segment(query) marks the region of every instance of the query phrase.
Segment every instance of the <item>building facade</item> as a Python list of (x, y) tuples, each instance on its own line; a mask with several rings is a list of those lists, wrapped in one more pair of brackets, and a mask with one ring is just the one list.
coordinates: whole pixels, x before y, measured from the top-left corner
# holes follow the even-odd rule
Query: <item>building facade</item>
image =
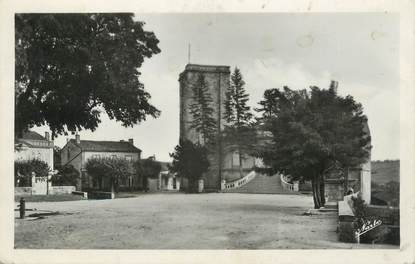
[(53, 151), (54, 143), (50, 138), (50, 134), (47, 132), (45, 132), (45, 136), (41, 136), (41, 135), (33, 131), (27, 131), (22, 134), (22, 137), (15, 140), (15, 149), (14, 153), (15, 157), (15, 161), (25, 161), (33, 159), (38, 159), (47, 163), (51, 171), (55, 170), (54, 169), (54, 160)]
[[(223, 115), (225, 106), (224, 103), (226, 92), (229, 88), (230, 84), (230, 66), (208, 65), (187, 64), (184, 71), (179, 75), (180, 91), (180, 138), (189, 140), (195, 143), (199, 141), (200, 136), (198, 132), (191, 128), (193, 118), (190, 112), (190, 106), (193, 102), (192, 98), (193, 94), (193, 88), (197, 83), (199, 76), (203, 75), (207, 84), (209, 93), (213, 100), (211, 107), (213, 108), (213, 116), (216, 122), (217, 134), (220, 134), (226, 124)], [(216, 150), (209, 156), (210, 166), (209, 170), (203, 177), (205, 189), (216, 190), (221, 190), (221, 180), (229, 181), (234, 180), (240, 177), (240, 166), (242, 166), (243, 174), (247, 174), (255, 164), (255, 158), (244, 155), (241, 165), (239, 161), (239, 153), (228, 146), (223, 142), (219, 142)]]
[[(87, 174), (85, 166), (89, 158), (122, 158), (134, 162), (141, 158), (141, 150), (134, 146), (133, 138), (126, 141), (103, 141), (81, 140), (79, 135), (75, 135), (75, 139), (68, 140), (67, 144), (62, 148), (60, 153), (61, 163), (64, 166), (69, 164), (79, 171), (81, 178), (77, 185), (77, 190), (96, 188), (101, 184), (96, 182), (92, 177)], [(125, 181), (120, 183), (120, 187), (131, 187), (139, 185), (141, 186), (141, 183), (135, 182), (133, 177), (131, 177)]]

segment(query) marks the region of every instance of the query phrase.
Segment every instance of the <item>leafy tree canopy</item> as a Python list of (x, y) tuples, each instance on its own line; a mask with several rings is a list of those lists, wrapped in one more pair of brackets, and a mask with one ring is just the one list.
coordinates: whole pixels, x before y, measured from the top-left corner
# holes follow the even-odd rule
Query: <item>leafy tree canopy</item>
[(80, 175), (79, 171), (70, 164), (63, 166), (58, 165), (56, 168), (57, 171), (58, 169), (58, 173), (52, 176), (51, 181), (52, 181), (52, 185), (61, 186), (76, 186), (79, 179), (80, 179)]
[(235, 67), (234, 71), (231, 75), (231, 82), (229, 88), (226, 92), (224, 117), (229, 126), (239, 127), (248, 125), (252, 119), (253, 116), (247, 103), (249, 99), (249, 94), (246, 93), (245, 88), (245, 82), (241, 73), (239, 69)]
[(175, 152), (169, 155), (174, 159), (170, 168), (169, 168), (172, 173), (177, 173), (179, 176), (187, 178), (189, 181), (190, 189), (195, 188), (195, 182), (202, 177), (203, 173), (207, 172), (210, 165), (207, 155), (207, 151), (206, 147), (199, 144), (195, 144), (188, 140), (183, 140), (181, 139), (179, 143), (175, 148)]
[(47, 163), (41, 160), (37, 159), (30, 159), (32, 160), (19, 161), (15, 161), (14, 165), (15, 171), (15, 182), (16, 186), (31, 186), (31, 182), (32, 174), (34, 171), (36, 177), (47, 177), (50, 170), (50, 168)]
[(324, 176), (332, 167), (337, 166), (344, 168), (357, 166), (366, 161), (370, 153), (370, 137), (365, 130), (367, 119), (363, 112), (362, 104), (356, 103), (352, 96), (343, 97), (338, 95), (333, 86), (328, 89), (321, 89), (317, 87), (311, 87), (311, 91), (301, 90), (296, 92), (286, 87), (282, 90), (274, 89), (265, 93), (270, 96), (264, 99), (264, 105), (272, 106), (272, 111), (263, 111), (264, 128), (272, 133), (273, 140), (272, 147), (266, 149), (260, 154), (265, 164), (271, 166), (274, 170), (291, 176), (295, 179), (303, 179), (312, 180), (314, 186), (315, 202), (316, 207), (324, 206), (324, 185), (322, 186)]
[(243, 156), (248, 153), (251, 154), (256, 144), (256, 130), (251, 121), (253, 117), (251, 110), (247, 103), (249, 99), (249, 94), (246, 93), (245, 86), (245, 82), (239, 69), (235, 67), (234, 71), (231, 75), (231, 82), (228, 90), (226, 91), (224, 105), (224, 113), (223, 117), (226, 122), (225, 129), (223, 133), (224, 140), (227, 147), (238, 151), (240, 168), (240, 176), (243, 176), (242, 168)]
[(135, 162), (134, 167), (138, 176), (143, 176), (149, 178), (153, 178), (153, 179), (157, 178), (161, 170), (161, 164), (153, 159), (152, 158), (148, 158), (148, 159), (139, 160)]
[(16, 103), (15, 130), (17, 134), (31, 127), (47, 124), (55, 135), (83, 129), (95, 130), (100, 122), (100, 112), (104, 109), (110, 118), (121, 122), (125, 126), (132, 126), (146, 119), (147, 114), (156, 118), (160, 113), (158, 109), (149, 103), (150, 94), (144, 90), (144, 86), (139, 80), (141, 66), (145, 59), (160, 52), (157, 39), (153, 32), (145, 31), (143, 27), (144, 23), (133, 20), (133, 14), (128, 13), (110, 14), (102, 13), (98, 14), (87, 13), (83, 14), (15, 14), (15, 49), (16, 53), (15, 72), (15, 91)]
[(208, 85), (203, 74), (200, 74), (195, 85), (192, 88), (193, 93), (192, 98), (192, 102), (189, 107), (192, 118), (191, 125), (190, 127), (200, 133), (203, 139), (202, 143), (212, 142), (212, 140), (215, 136), (216, 128), (216, 122), (213, 116), (214, 109), (211, 105), (213, 101), (211, 96), (209, 92)]
[(112, 183), (111, 189), (115, 188), (116, 192), (118, 189), (120, 180), (125, 179), (134, 174), (132, 162), (126, 160), (122, 158), (115, 158), (105, 157), (103, 158), (91, 158), (86, 162), (85, 166), (87, 173), (99, 181), (100, 183), (102, 179), (107, 179)]

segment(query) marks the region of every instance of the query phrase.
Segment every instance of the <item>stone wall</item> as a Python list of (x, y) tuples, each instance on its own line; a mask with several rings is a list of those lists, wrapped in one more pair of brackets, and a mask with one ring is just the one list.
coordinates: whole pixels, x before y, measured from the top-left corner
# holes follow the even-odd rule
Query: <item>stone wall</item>
[[(76, 189), (75, 186), (51, 186), (53, 187), (49, 187), (49, 194), (52, 195), (67, 194), (71, 194)], [(26, 196), (39, 194), (44, 195), (48, 194), (46, 193), (39, 193), (33, 192), (33, 188), (31, 187), (15, 187), (14, 194), (17, 196)]]
[(21, 142), (23, 147), (18, 151), (14, 151), (14, 156), (15, 161), (22, 161), (34, 159), (38, 159), (47, 163), (50, 169), (52, 170), (54, 169), (53, 150), (53, 145), (54, 147), (53, 141), (45, 140), (23, 139), (18, 139), (19, 142)]
[[(213, 100), (212, 108), (214, 109), (213, 115), (216, 120), (218, 129), (217, 131), (218, 135), (224, 128), (226, 122), (223, 118), (225, 94), (229, 87), (230, 83), (230, 66), (220, 66), (188, 64), (180, 75), (179, 79), (180, 87), (180, 138), (189, 140), (193, 142), (200, 142), (200, 136), (195, 130), (190, 128), (193, 117), (190, 113), (190, 106), (193, 102), (192, 98), (193, 94), (193, 87), (195, 86), (200, 75), (203, 74), (207, 83), (210, 94)], [(210, 166), (209, 170), (203, 177), (205, 189), (220, 189), (220, 184), (221, 180), (231, 181), (240, 178), (239, 165), (233, 163), (233, 156), (235, 151), (230, 149), (225, 149), (225, 144), (223, 141), (210, 157), (209, 155)], [(246, 156), (242, 163), (245, 175), (255, 164), (255, 158)]]
[(49, 190), (49, 194), (54, 194), (52, 195), (59, 194), (70, 194), (76, 190), (76, 187), (74, 186), (52, 186)]
[[(193, 94), (192, 88), (196, 85), (198, 79), (201, 74), (203, 74), (213, 101), (212, 107), (214, 110), (213, 115), (217, 123), (217, 133), (219, 134), (225, 123), (223, 119), (224, 105), (225, 94), (229, 86), (230, 76), (230, 66), (216, 66), (204, 65), (188, 64), (180, 75), (179, 79), (180, 87), (180, 138), (189, 140), (193, 142), (198, 142), (201, 136), (195, 130), (190, 128), (193, 119), (190, 113), (190, 106), (193, 102), (192, 98)], [(205, 189), (220, 189), (220, 182), (222, 177), (223, 155), (223, 149), (221, 145), (216, 150), (214, 154), (209, 156), (210, 164), (209, 171), (203, 176)]]
[(223, 100), (224, 100), (226, 92), (229, 86), (230, 76), (230, 66), (215, 66), (188, 64), (180, 75), (179, 79), (180, 85), (180, 137), (191, 140), (193, 142), (197, 142), (199, 138), (198, 134), (194, 129), (190, 129), (192, 118), (189, 107), (192, 102), (193, 90), (191, 89), (195, 86), (200, 75), (203, 74), (209, 89), (209, 92), (213, 100), (212, 108), (214, 109), (213, 115), (217, 122), (218, 128), (224, 129), (224, 121), (222, 117), (224, 110)]
[(26, 195), (31, 195), (32, 193), (32, 187), (15, 187), (14, 192), (15, 195), (23, 196)]

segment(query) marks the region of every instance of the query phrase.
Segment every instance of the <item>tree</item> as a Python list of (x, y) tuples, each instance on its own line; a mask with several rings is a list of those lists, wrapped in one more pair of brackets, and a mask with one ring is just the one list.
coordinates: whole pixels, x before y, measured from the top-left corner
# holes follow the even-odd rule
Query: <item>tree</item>
[(32, 160), (19, 161), (15, 161), (14, 165), (15, 171), (15, 186), (31, 186), (32, 172), (33, 174), (34, 172), (36, 177), (44, 177), (48, 176), (50, 169), (47, 163), (41, 160), (37, 159), (30, 159)]
[(228, 145), (236, 147), (239, 157), (240, 176), (243, 177), (242, 168), (243, 164), (242, 163), (244, 154), (250, 152), (255, 144), (256, 133), (254, 128), (251, 123), (252, 118), (253, 116), (247, 103), (249, 96), (245, 90), (245, 83), (242, 75), (239, 69), (236, 66), (231, 76), (231, 81), (228, 91), (227, 89), (224, 105), (224, 118), (227, 124), (225, 126), (224, 137)]
[(143, 187), (144, 191), (148, 189), (148, 178), (154, 179), (157, 178), (161, 170), (161, 164), (153, 159), (152, 158), (148, 158), (148, 159), (139, 160), (134, 163), (134, 166), (137, 178), (142, 180)]
[(168, 169), (173, 173), (177, 173), (181, 177), (187, 178), (189, 183), (189, 191), (194, 192), (197, 188), (197, 182), (208, 169), (210, 164), (207, 155), (207, 151), (206, 147), (199, 144), (195, 144), (188, 140), (183, 140), (181, 139), (179, 143), (175, 148), (175, 152), (170, 154), (173, 159), (172, 166)]
[(198, 139), (200, 144), (212, 143), (213, 138), (214, 139), (217, 126), (216, 127), (216, 122), (213, 116), (214, 109), (211, 106), (213, 101), (211, 96), (209, 92), (208, 85), (203, 74), (199, 74), (196, 84), (192, 88), (193, 95), (192, 98), (192, 102), (189, 106), (191, 116), (192, 114), (192, 119), (190, 128), (195, 129), (202, 136), (202, 140)]
[[(274, 117), (279, 111), (278, 107), (282, 104), (278, 101), (285, 97), (280, 96), (281, 91), (279, 89), (273, 88), (274, 89), (269, 89), (264, 92), (264, 99), (259, 102), (260, 107), (259, 108), (255, 108), (255, 111), (260, 112), (262, 116), (258, 118), (257, 117), (257, 121), (261, 124), (264, 124), (265, 119)], [(284, 86), (283, 89), (284, 90), (288, 87)]]
[(63, 166), (58, 165), (54, 168), (59, 171), (58, 172), (58, 173), (52, 176), (51, 181), (53, 185), (60, 186), (76, 186), (80, 177), (80, 175), (79, 171), (70, 164)]
[(125, 126), (132, 126), (146, 119), (146, 116), (159, 117), (160, 111), (149, 103), (150, 95), (139, 80), (141, 66), (145, 59), (160, 52), (155, 34), (143, 29), (144, 22), (133, 21), (133, 14), (127, 13), (112, 14), (108, 13), (86, 13), (84, 14), (15, 14), (15, 50), (16, 54), (15, 67), (15, 134), (20, 135), (23, 131), (35, 126), (47, 124), (52, 132), (52, 136), (77, 130), (86, 129), (95, 130), (100, 122), (100, 113), (104, 110), (110, 118), (121, 122)]
[(324, 191), (324, 175), (334, 167), (346, 168), (360, 165), (369, 157), (370, 147), (370, 137), (364, 130), (367, 120), (361, 104), (355, 102), (352, 96), (343, 97), (338, 95), (335, 89), (332, 85), (329, 89), (321, 89), (317, 87), (312, 87), (310, 92), (305, 90), (295, 91), (286, 87), (281, 91), (267, 92), (274, 95), (264, 99), (268, 104), (272, 102), (276, 104), (269, 116), (263, 115), (266, 129), (272, 133), (273, 141), (272, 146), (262, 151), (260, 155), (266, 165), (271, 166), (274, 171), (289, 175), (294, 179), (311, 180), (313, 189), (313, 197), (315, 208), (319, 208), (325, 204)]
[(90, 158), (85, 165), (88, 174), (92, 176), (98, 183), (100, 189), (104, 187), (105, 188), (102, 184), (103, 180), (108, 181), (111, 185), (111, 191), (118, 192), (119, 182), (126, 179), (133, 174), (132, 163), (122, 158), (106, 158)]

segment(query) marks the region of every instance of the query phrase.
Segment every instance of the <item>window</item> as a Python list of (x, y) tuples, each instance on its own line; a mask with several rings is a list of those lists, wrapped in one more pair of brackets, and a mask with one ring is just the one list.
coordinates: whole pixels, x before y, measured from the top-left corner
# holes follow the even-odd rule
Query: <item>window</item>
[(127, 161), (132, 161), (132, 156), (130, 155), (126, 155), (125, 158)]
[(98, 154), (94, 154), (93, 153), (92, 158), (99, 159), (100, 157), (100, 155)]
[(115, 155), (111, 155), (111, 159), (116, 159), (118, 157)]
[(239, 154), (238, 152), (234, 152), (232, 156), (232, 165), (235, 166), (240, 166), (239, 158)]

